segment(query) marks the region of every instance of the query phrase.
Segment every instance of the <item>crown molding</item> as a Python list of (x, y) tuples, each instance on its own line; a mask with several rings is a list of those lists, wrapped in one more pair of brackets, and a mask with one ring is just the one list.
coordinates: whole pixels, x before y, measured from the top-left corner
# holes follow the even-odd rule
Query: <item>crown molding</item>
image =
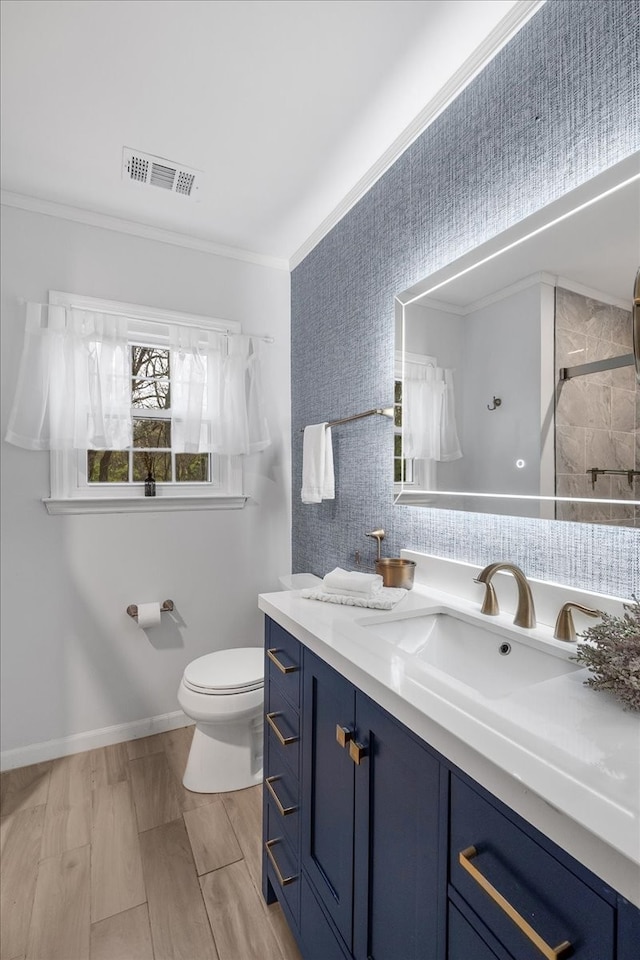
[(187, 248), (214, 255), (243, 261), (280, 270), (289, 271), (289, 264), (287, 260), (240, 249), (141, 223), (120, 218), (90, 210), (13, 192), (2, 190), (0, 194), (0, 204), (11, 207), (131, 235), (141, 238)]
[(289, 265), (292, 271), (323, 238), (369, 190), (417, 138), (447, 107), (484, 68), (507, 43), (544, 4), (547, 0), (519, 0), (514, 6), (421, 111), (366, 173), (291, 257)]
[(546, 284), (554, 287), (558, 278), (547, 272), (537, 272), (525, 278), (510, 284), (494, 293), (464, 305), (453, 304), (434, 298), (425, 297), (421, 302), (409, 304), (412, 306), (424, 307), (441, 313), (450, 314), (460, 317), (465, 317), (478, 311), (522, 292), (530, 287)]
[(564, 277), (558, 276), (556, 279), (556, 285), (563, 289), (600, 302), (611, 305), (626, 311), (631, 312), (633, 308), (633, 299), (630, 292), (629, 298), (626, 300)]

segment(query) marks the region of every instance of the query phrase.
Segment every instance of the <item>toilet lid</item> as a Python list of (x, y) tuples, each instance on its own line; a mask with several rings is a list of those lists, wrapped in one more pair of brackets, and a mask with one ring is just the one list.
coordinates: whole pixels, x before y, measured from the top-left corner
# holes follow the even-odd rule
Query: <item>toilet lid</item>
[(264, 683), (264, 657), (262, 649), (255, 647), (223, 650), (208, 654), (193, 661), (185, 668), (183, 680), (186, 686), (196, 692), (227, 695), (260, 689)]

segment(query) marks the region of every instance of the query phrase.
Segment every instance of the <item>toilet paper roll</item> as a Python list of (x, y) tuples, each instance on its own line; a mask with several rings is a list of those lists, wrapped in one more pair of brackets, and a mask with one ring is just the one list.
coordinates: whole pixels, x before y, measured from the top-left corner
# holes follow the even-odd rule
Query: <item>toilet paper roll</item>
[(161, 620), (161, 608), (160, 604), (157, 600), (156, 602), (142, 603), (138, 603), (138, 624), (140, 628), (147, 629), (159, 625)]

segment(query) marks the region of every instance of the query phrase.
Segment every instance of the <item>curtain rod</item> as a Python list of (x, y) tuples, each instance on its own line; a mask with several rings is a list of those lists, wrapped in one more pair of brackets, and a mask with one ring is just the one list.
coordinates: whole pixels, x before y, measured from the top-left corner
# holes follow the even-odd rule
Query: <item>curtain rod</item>
[[(146, 322), (153, 322), (168, 325), (174, 324), (179, 326), (192, 327), (206, 329), (201, 322), (176, 319), (167, 320), (159, 317), (145, 316), (126, 311), (111, 311), (74, 304), (55, 304), (29, 300), (21, 297), (17, 300), (22, 306), (31, 303), (41, 307), (59, 307), (63, 309), (70, 309), (103, 314), (109, 316), (126, 317), (130, 319)], [(221, 329), (216, 331), (227, 337), (244, 336), (270, 344), (275, 342), (273, 337), (265, 335), (233, 333), (227, 329)]]

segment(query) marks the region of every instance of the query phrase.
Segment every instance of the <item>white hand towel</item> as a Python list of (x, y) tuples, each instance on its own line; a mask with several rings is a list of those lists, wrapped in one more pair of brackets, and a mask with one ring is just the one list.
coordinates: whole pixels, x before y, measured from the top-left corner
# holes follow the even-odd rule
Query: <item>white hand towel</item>
[(381, 591), (368, 598), (331, 594), (324, 592), (319, 588), (313, 589), (302, 589), (299, 595), (303, 598), (337, 604), (383, 610), (390, 610), (407, 595), (408, 591), (403, 588), (391, 588), (383, 587)]
[(323, 500), (335, 498), (333, 455), (331, 430), (325, 423), (307, 426), (304, 431), (302, 482), (301, 499), (303, 503), (319, 503)]
[(321, 588), (325, 593), (348, 596), (369, 598), (376, 595), (383, 587), (383, 577), (376, 574), (367, 574), (355, 571), (348, 571), (337, 567), (324, 577)]

